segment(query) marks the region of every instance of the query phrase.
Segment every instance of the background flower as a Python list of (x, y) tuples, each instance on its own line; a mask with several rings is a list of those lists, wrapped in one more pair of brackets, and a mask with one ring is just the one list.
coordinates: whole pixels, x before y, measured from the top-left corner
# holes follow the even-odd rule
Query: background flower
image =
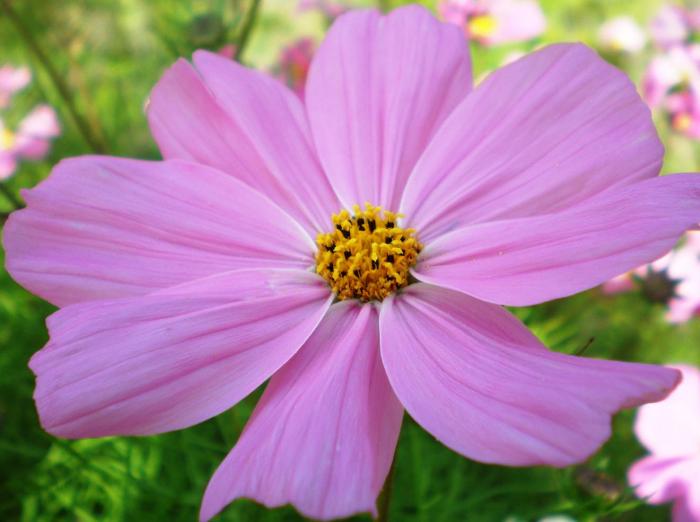
[(279, 63), (276, 73), (277, 77), (303, 98), (308, 73), (314, 51), (315, 45), (311, 38), (302, 38), (284, 48), (280, 54)]
[(635, 425), (635, 432), (639, 440), (651, 454), (634, 464), (629, 471), (628, 480), (638, 496), (648, 502), (654, 504), (673, 502), (673, 522), (692, 522), (700, 519), (700, 372), (697, 368), (684, 365), (673, 366), (682, 372), (684, 378), (680, 386), (665, 400), (659, 403), (647, 405), (640, 408)]
[(662, 48), (670, 48), (690, 42), (694, 33), (700, 32), (700, 8), (687, 9), (678, 4), (667, 4), (662, 7), (652, 21), (650, 27), (651, 36), (656, 44)]
[(685, 46), (677, 46), (655, 57), (651, 62), (645, 74), (643, 85), (644, 94), (650, 105), (665, 114), (669, 120), (671, 127), (678, 132), (695, 139), (700, 139), (700, 44), (692, 44)]
[(6, 108), (9, 105), (12, 95), (16, 92), (21, 90), (28, 85), (31, 80), (31, 73), (27, 67), (22, 67), (16, 68), (9, 65), (4, 65), (0, 67), (0, 109)]
[(41, 105), (36, 107), (26, 116), (22, 119), (16, 132), (13, 132), (5, 127), (0, 118), (0, 179), (6, 179), (14, 173), (21, 160), (37, 161), (42, 159), (49, 151), (52, 139), (60, 135), (60, 126), (54, 109), (47, 105)]
[(642, 28), (632, 17), (626, 16), (621, 16), (606, 21), (601, 27), (598, 34), (599, 42), (604, 49), (615, 52), (619, 52), (636, 53), (642, 50), (646, 44), (647, 38)]
[(680, 323), (692, 319), (700, 310), (700, 232), (688, 232), (681, 245), (653, 263), (639, 267), (633, 271), (610, 280), (603, 285), (603, 289), (608, 293), (615, 293), (632, 290), (635, 286), (639, 286), (645, 296), (654, 302), (661, 302), (668, 306), (666, 317), (671, 323)]
[[(18, 164), (21, 160), (39, 161), (48, 153), (51, 140), (60, 134), (60, 129), (55, 110), (50, 105), (42, 104), (35, 107), (20, 121), (16, 130), (9, 128), (3, 114), (0, 118), (0, 181), (8, 178), (16, 171)], [(11, 111), (10, 103), (14, 94), (27, 86), (31, 80), (31, 74), (28, 68), (24, 67), (17, 68), (6, 65), (0, 68), (0, 107), (4, 113), (17, 111)]]
[(471, 39), (485, 45), (495, 45), (528, 40), (540, 35), (544, 31), (546, 24), (545, 19), (537, 0), (441, 0), (438, 10), (441, 16), (445, 21), (452, 23), (464, 29), (466, 35)]

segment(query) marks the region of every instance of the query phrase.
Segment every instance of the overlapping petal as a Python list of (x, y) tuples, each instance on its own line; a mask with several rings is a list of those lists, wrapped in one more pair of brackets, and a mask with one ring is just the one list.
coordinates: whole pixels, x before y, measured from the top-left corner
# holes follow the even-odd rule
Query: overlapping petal
[(618, 187), (562, 211), (539, 216), (503, 220), (463, 227), (439, 238), (425, 249), (414, 271), (415, 276), (423, 281), (459, 290), (476, 297), (499, 304), (525, 306), (573, 294), (595, 286), (615, 276), (659, 257), (672, 248), (683, 232), (700, 221), (700, 176), (688, 174), (658, 177), (625, 187)]
[(347, 301), (334, 305), (316, 331), (294, 358), (273, 377), (237, 444), (215, 473), (206, 491), (200, 517), (207, 521), (235, 498), (249, 497), (271, 507), (291, 503), (307, 517), (324, 520), (346, 516), (363, 511), (376, 513), (375, 501), (390, 467), (399, 431), (403, 411), (388, 383), (379, 355), (376, 311), (373, 306)]
[(546, 47), (494, 72), (456, 108), (432, 140), (409, 179), (400, 208), (407, 215), (410, 225), (420, 230), (424, 243), (465, 224), (542, 214), (562, 210), (612, 186), (622, 185), (656, 175), (660, 169), (663, 151), (647, 108), (626, 76), (600, 58), (590, 49), (582, 45), (561, 44)]
[(142, 297), (82, 303), (66, 307), (49, 318), (50, 342), (31, 359), (30, 366), (37, 377), (35, 399), (43, 427), (52, 434), (64, 437), (96, 437), (110, 435), (144, 435), (180, 429), (205, 420), (229, 408), (261, 384), (293, 355), (312, 333), (330, 305), (331, 297), (323, 281), (314, 274), (297, 270), (258, 269), (237, 271), (216, 275)]
[(680, 379), (677, 371), (656, 366), (579, 358), (549, 351), (513, 317), (500, 307), (479, 301), (460, 293), (419, 283), (409, 287), (400, 295), (384, 300), (380, 316), (381, 354), (391, 384), (400, 401), (415, 420), (447, 446), (470, 458), (485, 462), (519, 466), (544, 464), (562, 466), (582, 461), (598, 448), (610, 435), (610, 418), (617, 410), (664, 398)]
[(423, 7), (410, 6), (395, 10), (385, 17), (373, 10), (355, 11), (338, 18), (321, 45), (312, 63), (306, 89), (306, 103), (314, 139), (325, 170), (344, 205), (363, 204), (367, 201), (396, 211), (403, 186), (419, 156), (446, 117), (471, 89), (471, 73), (469, 53), (459, 28), (437, 22)]
[(31, 291), (60, 306), (87, 300), (143, 295), (152, 291), (216, 273), (241, 268), (269, 266), (306, 268), (312, 264), (313, 241), (294, 220), (263, 196), (243, 183), (214, 169), (180, 161), (152, 162), (102, 157), (83, 157), (62, 161), (47, 179), (32, 190), (24, 193), (29, 207), (12, 215), (5, 226), (3, 240), (7, 256), (7, 268), (14, 278)]
[(265, 194), (303, 224), (312, 235), (324, 229), (330, 215), (338, 210), (339, 203), (316, 159), (303, 107), (297, 96), (278, 81), (220, 56), (200, 50), (194, 56), (196, 71), (186, 60), (181, 60), (165, 73), (152, 92), (148, 108), (148, 117), (152, 132), (165, 158), (180, 158), (211, 166), (235, 176)]

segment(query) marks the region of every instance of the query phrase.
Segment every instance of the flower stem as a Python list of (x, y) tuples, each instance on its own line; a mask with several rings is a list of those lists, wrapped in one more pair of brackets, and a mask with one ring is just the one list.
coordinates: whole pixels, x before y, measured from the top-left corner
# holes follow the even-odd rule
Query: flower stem
[(33, 53), (48, 75), (66, 106), (77, 128), (90, 148), (97, 153), (106, 153), (106, 147), (103, 141), (92, 132), (87, 122), (81, 115), (76, 106), (70, 89), (34, 36), (26, 25), (11, 6), (10, 0), (0, 0), (0, 9), (13, 25), (29, 49)]
[(390, 469), (381, 491), (378, 501), (378, 516), (375, 522), (389, 522), (389, 510), (392, 492), (393, 490), (393, 484), (395, 464), (395, 458), (392, 462)]
[(249, 41), (257, 16), (263, 0), (253, 0), (236, 43), (235, 59), (240, 62), (244, 51)]
[(18, 198), (5, 184), (0, 182), (0, 192), (10, 203), (15, 211), (16, 210), (23, 208), (24, 206)]

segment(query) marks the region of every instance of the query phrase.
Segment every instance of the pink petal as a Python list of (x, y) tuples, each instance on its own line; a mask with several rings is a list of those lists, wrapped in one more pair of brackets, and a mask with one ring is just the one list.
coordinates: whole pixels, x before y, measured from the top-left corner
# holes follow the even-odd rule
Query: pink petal
[(8, 105), (13, 94), (27, 86), (31, 80), (31, 71), (26, 67), (14, 67), (10, 65), (4, 65), (0, 67), (0, 108), (4, 108)]
[(236, 177), (262, 192), (298, 220), (313, 235), (327, 227), (331, 215), (341, 208), (315, 156), (303, 107), (297, 96), (279, 82), (259, 72), (247, 69), (232, 61), (213, 53), (199, 51), (193, 56), (198, 71), (182, 59), (167, 71), (153, 90), (147, 112), (152, 132), (165, 158), (180, 158), (215, 167)]
[(50, 342), (31, 359), (30, 366), (37, 377), (35, 400), (43, 428), (56, 436), (76, 438), (115, 435), (153, 434), (187, 427), (219, 414), (250, 393), (289, 359), (306, 340), (323, 317), (332, 299), (324, 282), (314, 274), (297, 270), (260, 269), (228, 272), (143, 297), (81, 303), (63, 308), (48, 319)]
[(45, 139), (57, 137), (61, 131), (57, 116), (55, 111), (50, 105), (39, 105), (32, 110), (20, 123), (18, 134), (36, 138), (43, 138)]
[(3, 239), (7, 257), (7, 269), (17, 281), (34, 293), (60, 306), (87, 300), (135, 296), (219, 272), (240, 268), (269, 266), (307, 268), (312, 264), (313, 242), (295, 222), (266, 198), (232, 177), (206, 167), (179, 161), (152, 162), (103, 157), (84, 157), (60, 162), (47, 180), (24, 194), (29, 207), (12, 215), (5, 226)]
[[(660, 504), (684, 496), (692, 482), (698, 482), (700, 475), (700, 466), (689, 458), (677, 457), (670, 457), (666, 458), (654, 456), (650, 456), (637, 461), (630, 469), (628, 473), (628, 482), (635, 490), (638, 497), (646, 499), (650, 504)], [(696, 471), (697, 475), (695, 481), (690, 480)]]
[(512, 316), (500, 307), (479, 301), (460, 293), (418, 283), (409, 287), (401, 294), (383, 301), (380, 317), (381, 352), (389, 380), (400, 401), (415, 420), (444, 444), (467, 457), (484, 462), (521, 466), (541, 464), (563, 466), (582, 461), (594, 452), (610, 435), (610, 416), (620, 409), (662, 399), (675, 386), (679, 378), (678, 372), (662, 367), (581, 358), (548, 351)]
[(26, 159), (37, 161), (43, 159), (49, 151), (52, 143), (45, 138), (38, 138), (27, 135), (17, 135), (16, 137), (16, 141), (14, 147), (14, 151), (17, 156)]
[(332, 27), (313, 60), (306, 88), (306, 102), (314, 138), (322, 163), (342, 202), (347, 206), (369, 202), (397, 211), (404, 183), (421, 153), (443, 121), (471, 89), (471, 74), (469, 54), (462, 32), (456, 27), (436, 21), (426, 9), (415, 5), (394, 10), (386, 17), (373, 10), (355, 11), (340, 17)]
[(347, 301), (334, 305), (317, 330), (293, 359), (273, 377), (238, 442), (213, 476), (205, 494), (200, 515), (201, 520), (209, 520), (234, 499), (244, 497), (252, 498), (270, 507), (291, 503), (307, 517), (323, 520), (344, 517), (363, 511), (376, 514), (375, 501), (390, 468), (402, 418), (402, 409), (387, 381), (379, 356), (376, 312), (373, 306)]
[(462, 225), (504, 218), (528, 216), (562, 210), (614, 185), (622, 185), (656, 175), (661, 167), (663, 151), (647, 108), (628, 78), (583, 45), (561, 44), (546, 47), (494, 72), (467, 97), (445, 122), (419, 161), (408, 183), (400, 209), (426, 242)]
[[(14, 154), (2, 151), (0, 151), (0, 180), (7, 179), (13, 175), (17, 167), (17, 162)], [(7, 233), (8, 225), (6, 224), (4, 228), (4, 235), (8, 234)]]
[(683, 380), (676, 390), (665, 400), (657, 404), (646, 405), (639, 410), (635, 425), (635, 433), (642, 444), (657, 456), (662, 457), (674, 457), (696, 455), (700, 456), (700, 370), (689, 366), (681, 365), (672, 366), (683, 373)]
[(592, 287), (628, 270), (656, 259), (672, 248), (683, 232), (700, 221), (700, 175), (683, 174), (654, 178), (626, 187), (618, 187), (565, 210), (547, 215), (490, 222), (464, 227), (445, 235), (426, 247), (415, 270), (415, 276), (423, 281), (459, 290), (484, 300), (500, 304), (525, 306), (573, 294)]
[(673, 510), (673, 522), (697, 522), (700, 518), (700, 487), (698, 487), (698, 481), (697, 477), (700, 476), (700, 464), (695, 468), (695, 478), (689, 487), (684, 497), (675, 502)]

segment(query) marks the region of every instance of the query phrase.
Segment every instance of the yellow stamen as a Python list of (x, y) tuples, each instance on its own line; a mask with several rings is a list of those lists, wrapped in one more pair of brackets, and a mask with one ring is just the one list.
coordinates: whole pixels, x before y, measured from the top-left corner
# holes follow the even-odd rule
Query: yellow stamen
[(494, 17), (487, 15), (480, 15), (469, 19), (467, 23), (468, 34), (474, 38), (486, 38), (492, 35), (495, 31), (497, 27), (497, 21)]
[(15, 141), (15, 135), (12, 131), (2, 128), (4, 129), (0, 129), (0, 150), (6, 150), (12, 147)]
[(692, 119), (690, 115), (686, 113), (679, 113), (674, 116), (672, 120), (672, 125), (675, 130), (683, 132), (686, 131), (691, 127), (692, 123)]
[(357, 205), (353, 206), (354, 215), (345, 210), (332, 216), (333, 232), (319, 234), (316, 240), (318, 247), (316, 272), (324, 278), (340, 300), (355, 298), (365, 301), (376, 300), (380, 301), (392, 293), (408, 284), (409, 280), (409, 269), (415, 264), (422, 247), (414, 235), (415, 229), (397, 227), (397, 220), (402, 215), (380, 209), (367, 203), (364, 211)]

